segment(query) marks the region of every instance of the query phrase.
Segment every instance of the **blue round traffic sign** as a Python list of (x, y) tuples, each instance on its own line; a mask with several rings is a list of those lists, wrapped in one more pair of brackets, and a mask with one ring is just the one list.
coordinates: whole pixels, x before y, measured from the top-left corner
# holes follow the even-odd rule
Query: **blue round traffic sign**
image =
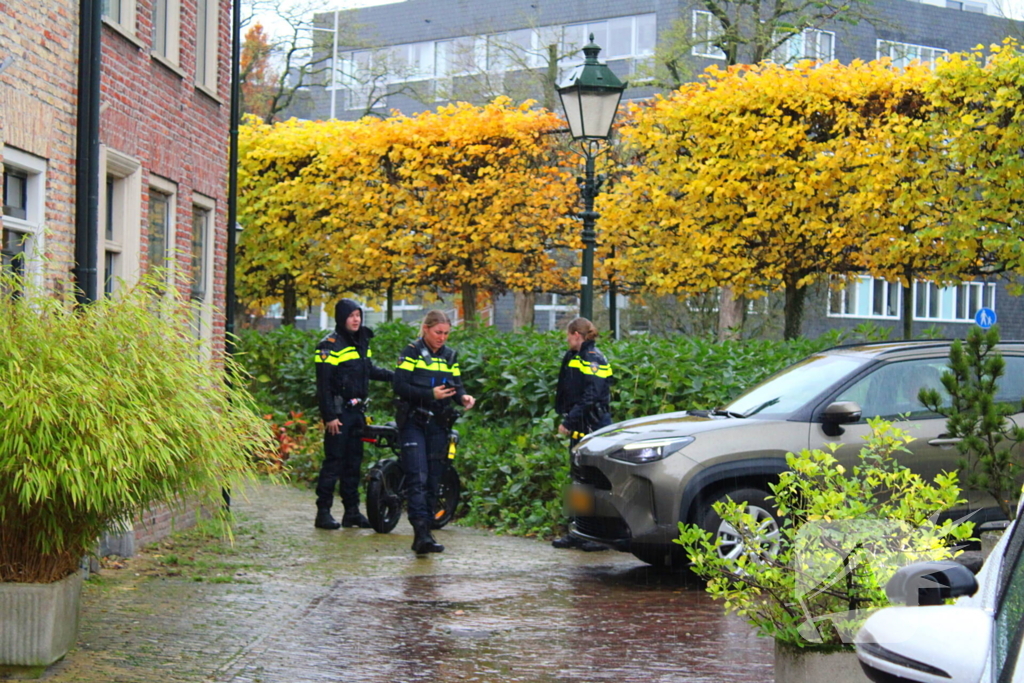
[(984, 329), (988, 329), (997, 322), (997, 316), (995, 311), (990, 308), (981, 308), (976, 313), (974, 320), (978, 326)]

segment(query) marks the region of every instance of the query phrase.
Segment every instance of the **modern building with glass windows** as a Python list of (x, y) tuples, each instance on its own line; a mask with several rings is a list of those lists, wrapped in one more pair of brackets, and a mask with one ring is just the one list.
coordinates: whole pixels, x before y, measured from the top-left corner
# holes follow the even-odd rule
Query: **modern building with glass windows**
[[(624, 100), (647, 98), (658, 92), (652, 79), (658, 47), (669, 41), (684, 44), (685, 77), (693, 78), (709, 65), (725, 65), (725, 55), (714, 43), (721, 26), (703, 3), (654, 0), (407, 0), (393, 3), (314, 16), (320, 79), (306, 90), (287, 115), (308, 119), (334, 118), (355, 119), (369, 113), (384, 115), (394, 109), (410, 115), (456, 99), (481, 103), (503, 93), (517, 100), (532, 99), (549, 108), (558, 109), (553, 86), (567, 70), (582, 60), (581, 49), (591, 34), (602, 49), (600, 56), (629, 85)], [(1004, 18), (995, 5), (985, 0), (879, 0), (866, 4), (858, 22), (826, 22), (793, 34), (770, 53), (770, 60), (785, 64), (801, 59), (852, 61), (890, 57), (898, 67), (915, 60), (933, 62), (943, 54), (999, 42), (1008, 36), (1024, 36), (1024, 24)], [(1005, 336), (1024, 337), (1024, 319), (1019, 300), (994, 280), (947, 287), (918, 282), (910, 289), (912, 301), (904, 302), (900, 286), (862, 277), (840, 289), (818, 288), (809, 299), (803, 328), (810, 335), (834, 327), (853, 327), (868, 320), (898, 328), (902, 306), (912, 305), (917, 328), (934, 327), (958, 337), (980, 307), (994, 307)], [(539, 298), (536, 323), (542, 330), (573, 310), (575, 301), (550, 295)], [(753, 315), (776, 315), (761, 302), (751, 310)], [(495, 324), (506, 325), (500, 301), (495, 306)], [(740, 54), (740, 63), (752, 57)]]

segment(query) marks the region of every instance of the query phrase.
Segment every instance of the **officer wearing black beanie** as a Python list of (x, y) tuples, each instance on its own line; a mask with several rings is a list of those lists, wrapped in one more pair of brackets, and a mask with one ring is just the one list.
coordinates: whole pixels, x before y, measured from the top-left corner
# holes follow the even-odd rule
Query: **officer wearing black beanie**
[[(317, 346), (315, 362), (318, 405), (325, 427), (324, 447), (325, 457), (318, 477), (315, 527), (334, 530), (342, 526), (368, 528), (369, 522), (359, 509), (359, 480), (363, 455), (362, 428), (366, 423), (364, 411), (370, 380), (392, 382), (393, 372), (373, 364), (369, 347), (374, 332), (362, 324), (362, 308), (352, 299), (342, 299), (335, 306), (336, 329), (325, 337)], [(338, 479), (345, 512), (340, 523), (330, 514)]]

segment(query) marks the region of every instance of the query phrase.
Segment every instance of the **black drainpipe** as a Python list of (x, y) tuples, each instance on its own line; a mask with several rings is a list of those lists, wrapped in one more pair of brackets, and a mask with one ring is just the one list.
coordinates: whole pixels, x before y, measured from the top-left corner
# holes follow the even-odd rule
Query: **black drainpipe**
[(240, 113), (240, 66), (241, 0), (234, 0), (232, 16), (231, 96), (230, 111), (228, 197), (228, 203), (225, 290), (225, 352), (231, 354), (234, 350), (234, 341), (236, 309), (235, 290), (235, 266), (237, 207), (238, 163), (238, 132)]
[(76, 172), (75, 233), (75, 274), (76, 298), (81, 305), (95, 301), (98, 295), (97, 280), (100, 180), (99, 176), (100, 146), (99, 137), (100, 121), (102, 16), (101, 0), (80, 0), (80, 39), (79, 62)]

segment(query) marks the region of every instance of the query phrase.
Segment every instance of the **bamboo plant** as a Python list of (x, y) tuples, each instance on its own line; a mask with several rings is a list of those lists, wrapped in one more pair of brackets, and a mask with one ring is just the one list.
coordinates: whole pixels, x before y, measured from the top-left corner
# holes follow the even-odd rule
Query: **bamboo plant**
[(209, 360), (189, 326), (188, 306), (144, 283), (118, 296), (83, 306), (72, 306), (55, 298), (24, 292), (25, 282), (0, 281), (0, 582), (50, 583), (72, 574), (101, 534), (155, 502), (179, 503), (185, 499), (207, 499), (219, 509), (222, 487), (238, 487), (241, 479), (251, 476), (250, 455), (265, 449), (269, 435), (230, 359)]

